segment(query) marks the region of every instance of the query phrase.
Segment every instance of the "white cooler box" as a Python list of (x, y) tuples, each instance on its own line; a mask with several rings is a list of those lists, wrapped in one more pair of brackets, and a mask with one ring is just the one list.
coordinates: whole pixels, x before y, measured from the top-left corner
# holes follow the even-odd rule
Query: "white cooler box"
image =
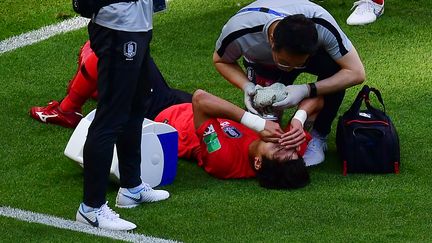
[[(143, 182), (147, 183), (152, 187), (170, 184), (174, 181), (177, 169), (178, 137), (177, 131), (170, 125), (145, 119), (143, 123), (142, 131), (141, 154), (141, 178)], [(82, 119), (74, 131), (65, 149), (64, 154), (68, 157), (77, 162), (83, 167), (83, 149), (87, 134), (88, 129), (94, 117), (96, 109)], [(117, 179), (119, 179), (118, 159), (115, 146), (111, 170), (111, 174)]]

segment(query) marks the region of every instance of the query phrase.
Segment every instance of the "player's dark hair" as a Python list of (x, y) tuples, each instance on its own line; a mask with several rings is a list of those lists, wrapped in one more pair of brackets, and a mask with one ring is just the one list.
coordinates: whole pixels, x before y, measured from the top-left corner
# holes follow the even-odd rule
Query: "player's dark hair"
[(298, 55), (313, 54), (318, 48), (318, 36), (315, 24), (312, 20), (307, 18), (302, 14), (297, 14), (295, 15), (291, 15), (286, 17), (279, 22), (275, 28), (273, 34), (274, 45), (273, 49), (276, 51), (284, 50), (291, 54)]
[(302, 158), (294, 160), (280, 161), (263, 158), (261, 169), (257, 171), (257, 178), (259, 182), (260, 186), (270, 189), (295, 189), (304, 187), (310, 183), (310, 179), (308, 171)]

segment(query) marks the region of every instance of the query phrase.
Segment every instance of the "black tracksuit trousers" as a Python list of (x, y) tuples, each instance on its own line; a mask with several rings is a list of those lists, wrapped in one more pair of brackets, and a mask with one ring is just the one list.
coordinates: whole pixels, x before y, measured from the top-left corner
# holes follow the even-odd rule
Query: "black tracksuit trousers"
[(84, 147), (84, 203), (88, 206), (98, 208), (106, 202), (106, 192), (113, 155), (114, 144), (116, 147), (119, 161), (120, 187), (131, 188), (141, 184), (140, 173), (142, 124), (144, 117), (152, 119), (163, 109), (173, 104), (191, 101), (191, 95), (177, 90), (170, 89), (166, 83), (150, 55), (149, 47), (153, 32), (126, 32), (109, 29), (91, 22), (88, 27), (91, 47), (98, 58), (98, 91), (99, 99), (95, 116), (88, 130), (88, 134)]

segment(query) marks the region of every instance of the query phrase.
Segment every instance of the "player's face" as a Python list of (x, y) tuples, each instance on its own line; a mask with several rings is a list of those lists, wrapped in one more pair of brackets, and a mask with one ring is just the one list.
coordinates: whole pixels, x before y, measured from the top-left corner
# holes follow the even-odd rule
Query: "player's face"
[(270, 160), (283, 161), (291, 160), (295, 151), (294, 149), (287, 149), (279, 144), (275, 143), (267, 142), (269, 143), (266, 143), (264, 148), (265, 148), (264, 156)]

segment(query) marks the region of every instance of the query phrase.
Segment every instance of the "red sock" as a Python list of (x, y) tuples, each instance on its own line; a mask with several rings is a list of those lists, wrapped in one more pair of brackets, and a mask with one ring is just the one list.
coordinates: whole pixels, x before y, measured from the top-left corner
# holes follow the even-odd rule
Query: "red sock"
[(68, 94), (63, 100), (60, 105), (60, 107), (62, 110), (67, 112), (74, 111), (80, 112), (82, 107), (86, 101), (90, 98), (92, 94), (96, 89), (97, 81), (92, 79), (86, 79), (82, 72), (80, 70), (74, 78), (72, 86), (71, 86)]
[(89, 55), (82, 59), (82, 63), (80, 63), (81, 68), (78, 71), (71, 82), (70, 88), (67, 96), (63, 100), (60, 105), (60, 109), (66, 112), (76, 111), (80, 112), (83, 105), (91, 96), (95, 92), (97, 88), (97, 58), (92, 51)]
[(384, 4), (384, 0), (374, 0), (372, 1), (378, 4), (383, 5)]
[(96, 100), (97, 100), (97, 82), (98, 76), (97, 67), (98, 59), (94, 53), (92, 51), (92, 53), (87, 59), (85, 63), (86, 70), (90, 80), (91, 78), (93, 83), (93, 91), (90, 97)]
[(65, 112), (81, 112), (81, 109), (83, 105), (87, 99), (75, 93), (71, 90), (68, 95), (64, 98), (60, 104), (60, 109)]

